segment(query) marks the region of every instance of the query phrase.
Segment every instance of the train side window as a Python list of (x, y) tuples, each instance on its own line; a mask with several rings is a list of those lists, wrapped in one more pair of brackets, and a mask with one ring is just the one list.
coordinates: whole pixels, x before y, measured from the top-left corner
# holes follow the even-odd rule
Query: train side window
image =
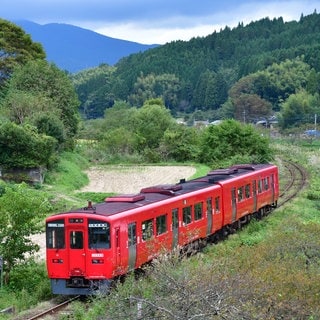
[(212, 198), (210, 197), (211, 198), (207, 198), (206, 203), (207, 209), (206, 213), (208, 214), (206, 215), (212, 214)]
[(186, 207), (184, 207), (183, 210), (183, 223), (186, 225), (191, 223), (192, 221), (192, 207), (190, 206)]
[(172, 228), (173, 230), (178, 228), (179, 226), (179, 217), (178, 212), (179, 214), (178, 208), (176, 208), (172, 210)]
[(70, 248), (73, 249), (83, 249), (83, 232), (81, 231), (71, 231), (70, 234)]
[(269, 177), (266, 177), (264, 180), (264, 189), (267, 190), (269, 189)]
[(202, 202), (201, 202), (194, 204), (194, 212), (195, 220), (199, 220), (202, 219), (203, 213), (203, 206)]
[(110, 226), (108, 222), (97, 220), (90, 219), (88, 220), (89, 248), (92, 249), (98, 249), (96, 248), (105, 249), (109, 249), (110, 247)]
[(151, 220), (146, 220), (142, 222), (142, 240), (146, 241), (146, 240), (150, 239), (153, 235), (153, 219), (149, 219)]
[(261, 193), (262, 191), (262, 180), (261, 178), (258, 182), (258, 193)]
[(215, 212), (220, 212), (220, 197), (216, 197), (215, 200)]
[(238, 190), (238, 202), (242, 201), (243, 199), (243, 187), (239, 187)]
[(50, 249), (61, 249), (65, 248), (65, 235), (64, 220), (62, 219), (63, 220), (58, 220), (50, 222), (47, 223), (46, 228), (46, 247)]
[(246, 198), (250, 198), (251, 194), (251, 188), (250, 184), (247, 184), (245, 187), (245, 196)]
[(165, 233), (167, 230), (167, 216), (165, 213), (164, 215), (158, 216), (156, 219), (156, 234), (159, 235)]
[(137, 241), (136, 236), (136, 223), (132, 223), (128, 224), (128, 245), (131, 246), (136, 245)]

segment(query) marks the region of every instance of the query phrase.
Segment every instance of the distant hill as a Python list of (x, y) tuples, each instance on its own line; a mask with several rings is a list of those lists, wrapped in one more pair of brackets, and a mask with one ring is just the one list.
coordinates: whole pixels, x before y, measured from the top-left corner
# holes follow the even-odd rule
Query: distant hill
[(116, 64), (120, 59), (133, 53), (142, 52), (151, 48), (157, 47), (159, 45), (146, 45), (128, 41), (113, 38), (102, 35), (92, 31), (71, 25), (65, 24), (53, 23), (42, 25), (29, 21), (11, 21), (24, 29), (26, 33), (30, 34), (33, 41), (41, 43), (47, 55), (47, 60), (55, 63), (59, 68), (74, 73), (89, 68), (96, 67), (103, 63), (110, 65)]

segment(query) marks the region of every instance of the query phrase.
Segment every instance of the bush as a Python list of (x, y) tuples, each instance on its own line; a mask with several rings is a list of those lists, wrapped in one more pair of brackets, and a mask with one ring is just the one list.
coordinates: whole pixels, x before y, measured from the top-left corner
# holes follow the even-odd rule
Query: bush
[(26, 292), (25, 297), (29, 295), (32, 303), (36, 303), (41, 300), (47, 299), (51, 297), (51, 293), (50, 282), (47, 276), (46, 266), (44, 262), (37, 262), (30, 258), (29, 260), (17, 265), (11, 270), (10, 275), (10, 281), (8, 285), (8, 289), (14, 292)]

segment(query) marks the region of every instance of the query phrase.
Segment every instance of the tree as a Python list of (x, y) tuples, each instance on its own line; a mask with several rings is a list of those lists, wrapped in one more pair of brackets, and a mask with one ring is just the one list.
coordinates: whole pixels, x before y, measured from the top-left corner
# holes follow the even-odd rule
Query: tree
[(63, 123), (64, 129), (68, 143), (67, 147), (73, 146), (73, 139), (78, 130), (79, 116), (78, 110), (79, 102), (74, 88), (70, 80), (66, 74), (55, 66), (44, 61), (28, 61), (23, 67), (16, 69), (8, 83), (8, 92), (3, 104), (3, 108), (14, 117), (15, 121), (18, 122), (22, 120), (16, 121), (18, 115), (22, 109), (24, 116), (24, 122), (26, 117), (33, 124), (32, 118), (41, 113), (54, 114)]
[(55, 151), (57, 146), (57, 142), (54, 138), (38, 133), (36, 128), (29, 125), (19, 126), (12, 122), (7, 122), (3, 123), (0, 123), (0, 164), (5, 167), (14, 168), (29, 168), (50, 165), (55, 157)]
[(159, 151), (161, 154), (163, 160), (174, 160), (179, 162), (192, 161), (196, 160), (199, 152), (198, 148), (199, 144), (199, 130), (193, 127), (188, 127), (184, 125), (177, 125), (167, 129), (164, 133), (163, 137), (160, 144)]
[(239, 161), (242, 156), (246, 161), (255, 162), (264, 162), (272, 160), (272, 152), (268, 143), (268, 139), (262, 136), (256, 131), (252, 125), (244, 125), (234, 120), (227, 120), (216, 126), (210, 126), (206, 128), (203, 134), (198, 161), (205, 163), (214, 167), (218, 166), (224, 163), (224, 166), (232, 165), (234, 160)]
[(161, 99), (153, 99), (148, 101), (134, 114), (133, 123), (133, 131), (137, 136), (141, 138), (141, 142), (139, 148), (147, 148), (154, 149), (158, 147), (163, 136), (165, 131), (171, 126), (175, 124), (174, 120), (171, 115), (169, 110), (165, 108)]
[(279, 120), (280, 126), (284, 129), (292, 127), (306, 123), (313, 123), (315, 114), (320, 114), (320, 106), (319, 108), (320, 101), (319, 94), (311, 95), (306, 90), (302, 90), (294, 94), (293, 94), (282, 104), (280, 114)]
[(26, 258), (26, 253), (30, 255), (39, 250), (39, 246), (30, 240), (30, 235), (40, 232), (42, 228), (42, 222), (45, 215), (52, 208), (45, 194), (29, 188), (24, 184), (19, 185), (7, 185), (4, 193), (0, 198), (0, 227), (1, 231), (0, 236), (0, 255), (2, 255), (4, 259), (4, 269), (6, 273), (6, 282), (8, 282), (10, 270), (20, 261), (24, 261)]
[(24, 65), (27, 61), (32, 60), (44, 60), (46, 56), (44, 51), (40, 43), (33, 42), (30, 35), (26, 34), (23, 29), (8, 21), (0, 19), (0, 86), (3, 82), (3, 81), (9, 78), (15, 68), (15, 67)]
[(152, 73), (145, 76), (142, 74), (138, 77), (136, 82), (134, 85), (134, 92), (130, 95), (128, 99), (131, 105), (139, 107), (143, 105), (148, 99), (162, 98), (166, 107), (170, 109), (175, 109), (178, 104), (178, 94), (180, 90), (180, 81), (174, 74), (170, 74), (164, 73), (160, 75), (156, 75)]

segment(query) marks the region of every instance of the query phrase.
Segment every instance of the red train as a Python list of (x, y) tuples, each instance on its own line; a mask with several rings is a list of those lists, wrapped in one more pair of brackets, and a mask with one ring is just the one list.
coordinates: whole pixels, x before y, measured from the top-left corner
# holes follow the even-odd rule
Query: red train
[(88, 207), (54, 215), (46, 219), (46, 254), (48, 274), (51, 281), (53, 294), (80, 295), (93, 294), (109, 288), (113, 279), (139, 267), (151, 260), (160, 253), (178, 247), (197, 247), (220, 235), (228, 233), (245, 223), (253, 216), (262, 217), (276, 207), (279, 194), (278, 168), (271, 164), (247, 164), (211, 171), (206, 176), (187, 181), (183, 180), (174, 185), (159, 185), (145, 188), (136, 194), (125, 194), (106, 198), (104, 202), (94, 206), (89, 202)]

